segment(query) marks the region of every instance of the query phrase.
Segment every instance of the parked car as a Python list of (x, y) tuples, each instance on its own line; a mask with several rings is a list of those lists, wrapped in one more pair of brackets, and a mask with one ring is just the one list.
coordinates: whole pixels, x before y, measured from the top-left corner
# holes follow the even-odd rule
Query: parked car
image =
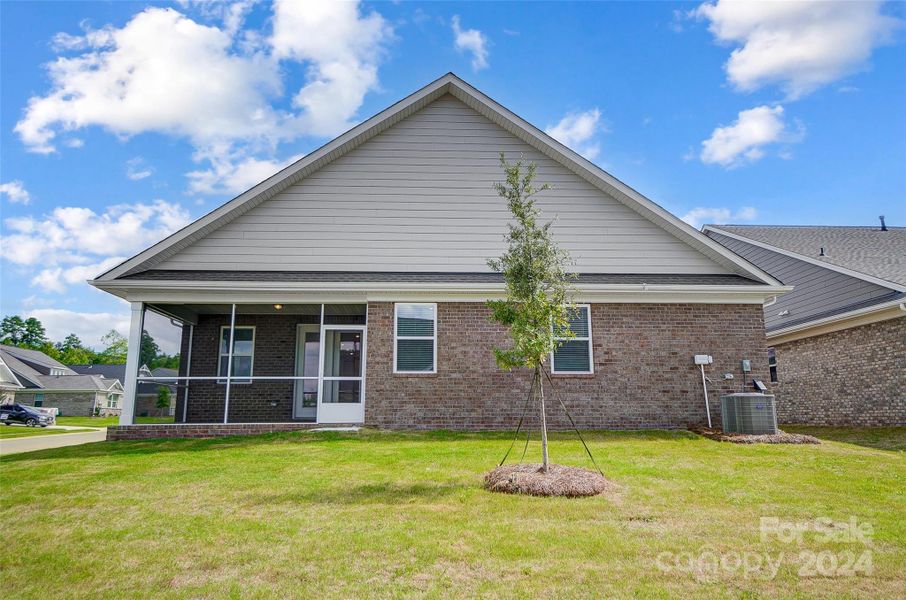
[(32, 427), (38, 426), (43, 427), (47, 427), (51, 420), (48, 416), (42, 414), (33, 408), (16, 403), (0, 406), (0, 421), (9, 426), (13, 423), (20, 423)]

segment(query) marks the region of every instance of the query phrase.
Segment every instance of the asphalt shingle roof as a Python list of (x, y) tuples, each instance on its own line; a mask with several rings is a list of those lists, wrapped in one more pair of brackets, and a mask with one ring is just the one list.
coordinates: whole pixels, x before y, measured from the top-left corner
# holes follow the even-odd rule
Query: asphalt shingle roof
[[(888, 227), (888, 231), (881, 231), (880, 227), (842, 226), (789, 226), (709, 225), (713, 229), (726, 231), (746, 238), (805, 256), (815, 260), (855, 271), (901, 285), (906, 285), (906, 227)], [(819, 256), (822, 246), (825, 250), (825, 256)]]

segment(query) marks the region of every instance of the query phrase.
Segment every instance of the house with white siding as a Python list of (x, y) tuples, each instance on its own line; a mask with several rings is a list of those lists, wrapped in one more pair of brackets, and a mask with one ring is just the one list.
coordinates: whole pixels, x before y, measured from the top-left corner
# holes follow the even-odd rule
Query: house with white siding
[[(498, 429), (515, 425), (531, 374), (498, 370), (491, 349), (506, 342), (506, 332), (489, 321), (486, 300), (504, 296), (503, 278), (486, 264), (502, 253), (509, 212), (491, 185), (503, 178), (498, 156), (535, 162), (539, 181), (554, 186), (536, 198), (546, 219), (555, 219), (554, 236), (575, 260), (579, 308), (573, 328), (579, 336), (554, 352), (549, 366), (558, 393), (581, 427), (682, 427), (707, 421), (700, 374), (692, 355), (713, 355), (711, 394), (740, 390), (741, 379), (724, 379), (724, 373), (740, 373), (741, 360), (750, 360), (755, 378), (769, 379), (762, 306), (791, 288), (689, 225), (457, 77), (449, 73), (393, 105), (193, 223), (91, 281), (92, 285), (130, 301), (132, 310), (122, 427), (111, 429), (111, 437), (215, 434), (290, 429), (322, 424), (356, 424), (392, 428)], [(148, 310), (164, 315), (183, 328), (175, 425), (133, 426), (135, 393), (138, 377), (140, 337)], [(548, 421), (554, 428), (567, 424), (553, 403)]]
[(786, 422), (850, 426), (906, 426), (906, 227), (888, 227), (881, 216), (879, 226), (787, 226), (707, 225), (702, 230), (713, 239), (794, 288), (764, 309), (772, 383), (777, 397), (778, 418)]

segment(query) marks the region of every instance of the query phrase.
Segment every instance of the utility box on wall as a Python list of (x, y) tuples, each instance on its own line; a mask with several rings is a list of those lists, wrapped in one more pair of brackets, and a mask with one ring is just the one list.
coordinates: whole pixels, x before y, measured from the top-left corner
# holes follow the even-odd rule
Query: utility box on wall
[(775, 401), (774, 396), (757, 393), (735, 393), (721, 397), (722, 428), (725, 433), (764, 434), (774, 434), (778, 431), (776, 418)]

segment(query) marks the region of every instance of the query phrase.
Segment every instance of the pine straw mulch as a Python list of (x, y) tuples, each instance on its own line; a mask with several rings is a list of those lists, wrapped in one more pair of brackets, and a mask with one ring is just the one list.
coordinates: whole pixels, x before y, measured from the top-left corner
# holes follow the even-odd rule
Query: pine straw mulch
[(617, 487), (599, 473), (582, 468), (550, 464), (548, 474), (543, 473), (540, 464), (517, 464), (497, 467), (485, 476), (484, 487), (490, 491), (496, 492), (540, 496), (554, 496), (577, 497), (597, 495)]
[(780, 430), (775, 434), (757, 434), (725, 433), (719, 429), (700, 427), (702, 428), (692, 428), (691, 431), (710, 439), (717, 441), (728, 442), (740, 444), (755, 444), (759, 443), (770, 444), (821, 444), (819, 439), (810, 435), (790, 433)]

